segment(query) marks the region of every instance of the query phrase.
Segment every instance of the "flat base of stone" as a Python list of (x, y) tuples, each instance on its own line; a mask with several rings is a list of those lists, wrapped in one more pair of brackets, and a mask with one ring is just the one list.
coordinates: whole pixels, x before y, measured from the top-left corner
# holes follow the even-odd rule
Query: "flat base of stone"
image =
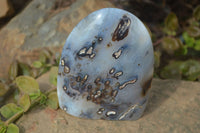
[(174, 80), (164, 80), (154, 79), (151, 90), (149, 102), (143, 117), (138, 120), (134, 121), (115, 121), (97, 120), (93, 120), (83, 119), (71, 116), (66, 113), (60, 109), (54, 110), (47, 108), (36, 107), (30, 111), (18, 120), (17, 124), (20, 128), (20, 132), (25, 133), (39, 133), (43, 132), (52, 133), (92, 133), (90, 132), (99, 133), (109, 133), (113, 132), (117, 133), (136, 132), (148, 133), (163, 132), (170, 133), (174, 132), (189, 133), (196, 133), (200, 132), (200, 93), (199, 89), (200, 83), (196, 82), (190, 82)]

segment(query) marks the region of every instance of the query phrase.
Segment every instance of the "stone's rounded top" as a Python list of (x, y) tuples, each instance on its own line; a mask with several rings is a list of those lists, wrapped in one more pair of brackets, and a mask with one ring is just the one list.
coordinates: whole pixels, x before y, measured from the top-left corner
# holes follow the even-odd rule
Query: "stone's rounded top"
[(153, 49), (151, 39), (146, 28), (138, 18), (129, 12), (115, 8), (106, 8), (99, 10), (92, 13), (83, 19), (73, 30), (67, 39), (63, 49), (60, 62), (58, 80), (57, 84), (59, 103), (60, 107), (68, 113), (75, 116), (93, 119), (124, 120), (136, 120), (141, 116), (145, 108), (153, 74)]

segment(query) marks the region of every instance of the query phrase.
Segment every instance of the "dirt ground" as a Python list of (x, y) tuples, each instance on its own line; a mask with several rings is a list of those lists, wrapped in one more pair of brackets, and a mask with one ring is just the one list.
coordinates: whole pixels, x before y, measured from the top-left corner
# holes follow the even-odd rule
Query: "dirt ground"
[[(190, 133), (196, 133), (200, 132), (200, 93), (199, 89), (200, 83), (182, 81), (172, 80), (166, 80), (154, 79), (151, 90), (149, 102), (146, 110), (142, 118), (136, 121), (116, 121), (94, 120), (90, 120), (77, 118), (73, 116), (68, 115), (61, 109), (57, 110), (53, 110), (49, 108), (39, 107), (33, 109), (17, 121), (21, 133), (60, 133), (103, 133), (130, 133), (134, 132), (151, 133)], [(49, 82), (42, 82), (49, 77), (48, 73), (37, 79), (41, 86), (48, 88), (50, 87)]]

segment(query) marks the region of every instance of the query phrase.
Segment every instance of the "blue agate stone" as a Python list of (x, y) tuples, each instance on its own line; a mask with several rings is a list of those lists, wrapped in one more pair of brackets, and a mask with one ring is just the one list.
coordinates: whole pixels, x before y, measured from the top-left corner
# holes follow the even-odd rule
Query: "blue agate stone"
[(154, 57), (152, 43), (149, 33), (142, 22), (134, 15), (124, 10), (113, 8), (105, 8), (100, 10), (99, 10), (92, 13), (86, 17), (76, 26), (68, 37), (64, 46), (63, 49), (59, 66), (59, 71), (57, 81), (57, 88), (60, 108), (67, 112), (68, 114), (79, 117), (93, 119), (118, 120), (135, 120), (141, 117), (147, 104), (149, 91), (153, 75), (153, 71)]

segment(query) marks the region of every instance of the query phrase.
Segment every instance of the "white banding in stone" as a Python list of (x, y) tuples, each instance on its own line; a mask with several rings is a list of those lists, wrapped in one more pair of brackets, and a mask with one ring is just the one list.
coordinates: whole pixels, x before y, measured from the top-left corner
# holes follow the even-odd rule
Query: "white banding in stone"
[(62, 88), (65, 90), (67, 90), (67, 87), (65, 86)]
[(91, 55), (93, 51), (93, 47), (89, 47), (89, 48), (86, 53), (86, 54)]
[(115, 79), (116, 78), (117, 78), (123, 74), (123, 72), (121, 71), (114, 74)]
[(86, 48), (82, 48), (79, 52), (79, 53), (77, 54), (82, 55), (86, 54)]
[(88, 77), (87, 73), (82, 80), (81, 82), (84, 83), (87, 81)]
[(120, 116), (119, 120), (121, 120), (126, 116), (133, 110), (137, 107), (141, 107), (140, 106), (136, 104), (132, 106), (127, 110), (127, 111)]
[(101, 115), (105, 109), (104, 108), (100, 108), (97, 112), (98, 115)]
[(108, 72), (111, 74), (113, 74), (115, 72), (115, 68), (113, 68)]
[(119, 51), (118, 49), (118, 51), (113, 53), (113, 57), (116, 59), (118, 59), (120, 56), (122, 52), (121, 48)]
[(128, 84), (132, 84), (136, 82), (138, 80), (134, 79), (132, 80), (131, 80), (127, 82), (126, 82), (123, 84), (119, 86), (119, 88), (120, 90), (127, 86)]
[(63, 59), (61, 61), (61, 66), (64, 66), (64, 62), (65, 63)]
[(68, 66), (64, 66), (64, 71), (65, 73), (69, 73), (70, 72), (70, 68)]
[(95, 57), (95, 54), (94, 53), (89, 56), (91, 59)]
[(116, 115), (116, 112), (114, 111), (108, 111), (106, 114), (107, 116)]

